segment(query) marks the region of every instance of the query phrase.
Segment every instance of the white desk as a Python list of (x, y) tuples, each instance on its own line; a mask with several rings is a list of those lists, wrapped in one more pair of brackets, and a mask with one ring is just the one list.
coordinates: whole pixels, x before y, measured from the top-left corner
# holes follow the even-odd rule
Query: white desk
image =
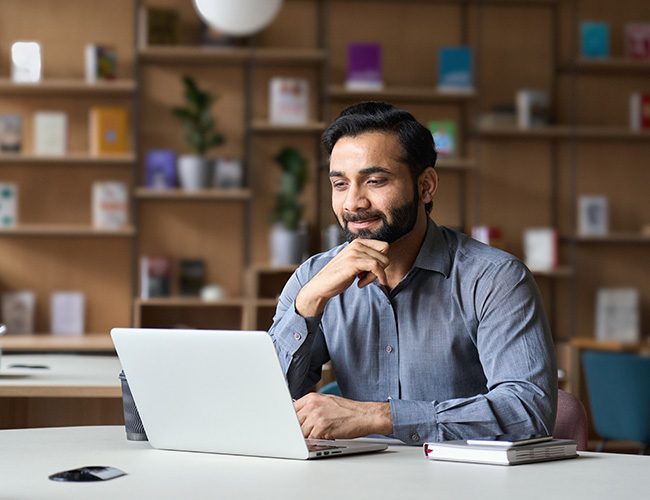
[[(650, 457), (591, 453), (582, 453), (579, 459), (509, 467), (435, 462), (424, 459), (420, 447), (391, 446), (388, 451), (376, 454), (310, 461), (245, 457), (154, 450), (146, 443), (126, 442), (122, 426), (105, 426), (0, 431), (0, 475), (2, 482), (0, 498), (121, 499), (180, 499), (184, 498), (289, 500), (340, 499), (462, 499), (503, 500), (513, 498), (553, 500), (574, 499), (607, 499), (646, 498), (650, 489)], [(106, 482), (90, 483), (56, 483), (47, 479), (48, 474), (85, 465), (111, 465), (126, 471), (129, 475)]]

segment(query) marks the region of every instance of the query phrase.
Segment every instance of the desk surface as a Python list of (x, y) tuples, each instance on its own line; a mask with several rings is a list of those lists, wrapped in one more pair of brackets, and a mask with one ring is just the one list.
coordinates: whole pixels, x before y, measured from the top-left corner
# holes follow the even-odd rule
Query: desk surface
[[(3, 354), (0, 358), (0, 397), (40, 397), (55, 398), (60, 397), (71, 398), (122, 398), (119, 377), (121, 366), (117, 357), (113, 355), (64, 355), (60, 354), (28, 355)], [(15, 364), (48, 366), (48, 369), (30, 368), (11, 368)]]
[[(383, 453), (309, 461), (231, 456), (154, 450), (146, 443), (126, 441), (122, 426), (80, 427), (0, 431), (0, 474), (2, 478), (1, 498), (121, 499), (140, 498), (172, 499), (185, 498), (301, 499), (308, 500), (324, 498), (387, 499), (400, 500), (430, 498), (474, 498), (502, 500), (510, 498), (543, 499), (585, 499), (644, 498), (650, 490), (650, 457), (581, 452), (578, 459), (508, 467), (471, 464), (435, 462), (424, 459), (420, 447), (393, 446)], [(125, 471), (130, 475), (106, 482), (92, 483), (55, 483), (47, 479), (48, 474), (85, 465), (111, 465)]]

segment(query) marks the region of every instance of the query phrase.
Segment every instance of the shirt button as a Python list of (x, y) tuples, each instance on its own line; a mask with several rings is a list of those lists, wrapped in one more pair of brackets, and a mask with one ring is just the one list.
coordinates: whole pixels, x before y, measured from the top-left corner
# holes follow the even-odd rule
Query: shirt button
[(297, 332), (294, 332), (293, 336), (295, 340), (299, 341), (301, 338), (301, 334)]
[(413, 433), (411, 436), (412, 441), (417, 442), (421, 441), (420, 440), (420, 437), (418, 433)]
[(387, 353), (391, 353), (393, 351), (393, 347), (391, 345), (387, 345), (385, 348), (385, 350)]

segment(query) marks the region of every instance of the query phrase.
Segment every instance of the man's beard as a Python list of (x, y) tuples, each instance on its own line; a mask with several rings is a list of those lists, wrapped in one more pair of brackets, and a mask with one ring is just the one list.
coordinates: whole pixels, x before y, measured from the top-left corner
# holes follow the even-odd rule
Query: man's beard
[[(385, 213), (378, 211), (359, 211), (354, 214), (347, 215), (343, 215), (343, 222), (342, 226), (345, 234), (346, 240), (351, 243), (356, 238), (379, 240), (391, 244), (407, 234), (413, 229), (417, 220), (419, 204), (419, 197), (416, 189), (413, 200), (409, 201), (400, 206), (388, 209), (392, 223), (389, 223)], [(377, 218), (381, 220), (382, 224), (380, 228), (375, 230), (362, 229), (355, 233), (351, 232), (348, 228), (348, 223), (372, 218)]]

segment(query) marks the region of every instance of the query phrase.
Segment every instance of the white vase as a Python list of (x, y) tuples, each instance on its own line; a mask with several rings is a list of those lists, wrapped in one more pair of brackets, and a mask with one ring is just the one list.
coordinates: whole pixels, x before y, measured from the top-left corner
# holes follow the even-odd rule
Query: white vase
[(271, 227), (270, 236), (271, 264), (274, 266), (284, 266), (298, 264), (302, 261), (302, 257), (304, 250), (304, 232), (299, 230), (289, 230), (280, 224), (276, 224)]
[(178, 160), (178, 175), (181, 188), (188, 191), (196, 191), (207, 187), (208, 177), (208, 161), (203, 157), (196, 155), (181, 155)]

